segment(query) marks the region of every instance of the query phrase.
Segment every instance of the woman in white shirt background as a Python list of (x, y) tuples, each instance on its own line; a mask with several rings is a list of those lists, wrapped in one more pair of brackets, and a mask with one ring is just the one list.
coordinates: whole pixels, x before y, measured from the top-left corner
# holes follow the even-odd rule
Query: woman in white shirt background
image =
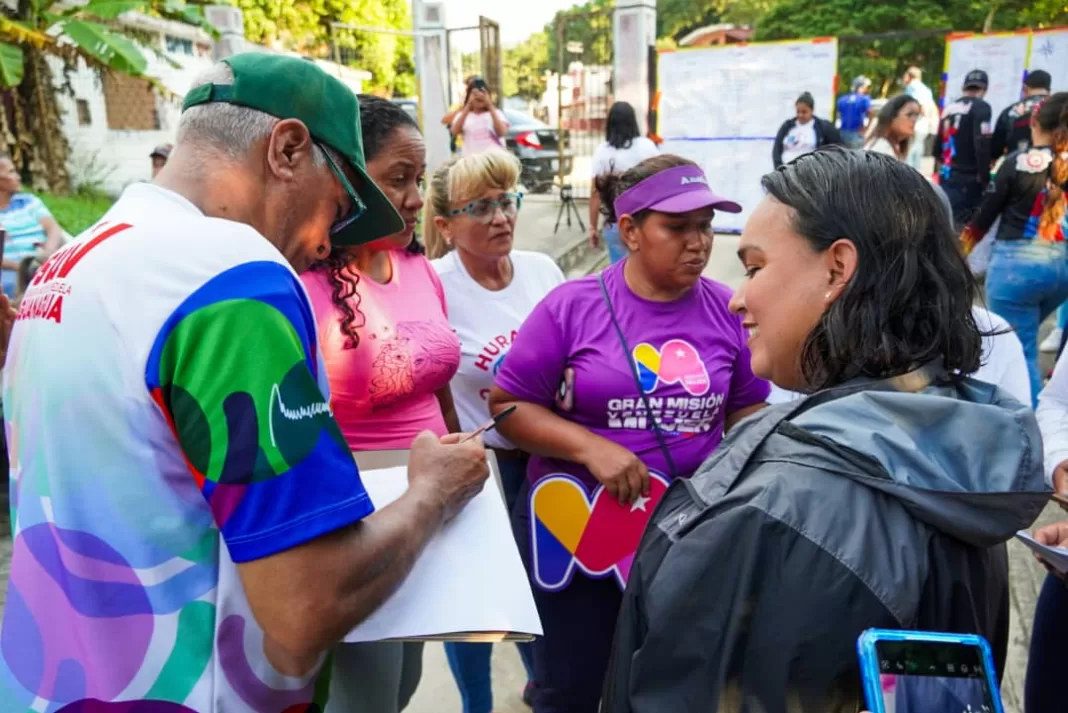
[(864, 148), (871, 151), (891, 156), (902, 161), (907, 160), (916, 131), (916, 123), (922, 115), (919, 101), (905, 93), (889, 99), (879, 113), (874, 127), (865, 143)]
[[(606, 141), (595, 152), (592, 164), (592, 176), (594, 185), (589, 202), (589, 237), (591, 245), (596, 248), (598, 244), (598, 226), (601, 205), (596, 184), (598, 178), (607, 175), (624, 173), (646, 159), (659, 154), (655, 142), (641, 135), (634, 107), (626, 102), (615, 102), (610, 109), (606, 121)], [(620, 238), (618, 228), (614, 223), (606, 223), (602, 232), (611, 263), (621, 261), (628, 253)]]
[[(515, 191), (521, 168), (517, 159), (506, 151), (491, 149), (479, 154), (453, 159), (434, 172), (429, 185), (424, 230), (427, 251), (443, 285), (450, 322), (461, 343), (461, 364), (450, 385), (461, 430), (473, 431), (490, 417), (487, 399), (494, 380), (521, 324), (546, 294), (566, 279), (560, 269), (546, 254), (513, 249), (515, 227), (522, 196)], [(490, 664), (492, 644), (446, 643), (446, 655), (461, 692), (464, 713), (490, 713), (492, 707)], [(512, 510), (526, 474), (528, 456), (494, 430), (483, 435), (486, 446), (495, 452), (507, 507)], [(518, 645), (529, 680), (532, 672), (529, 644)], [(523, 699), (530, 698), (532, 683), (528, 682)]]
[(812, 95), (806, 91), (799, 96), (795, 104), (795, 117), (787, 120), (782, 124), (774, 141), (772, 157), (775, 168), (791, 162), (797, 158), (825, 146), (843, 143), (839, 130), (829, 121), (815, 116), (815, 101)]

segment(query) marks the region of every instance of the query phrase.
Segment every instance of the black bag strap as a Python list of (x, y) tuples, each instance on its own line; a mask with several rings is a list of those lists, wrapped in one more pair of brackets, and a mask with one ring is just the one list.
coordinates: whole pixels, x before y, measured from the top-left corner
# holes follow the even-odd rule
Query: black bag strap
[(659, 446), (671, 471), (671, 476), (673, 480), (679, 476), (673, 459), (664, 437), (659, 423), (653, 414), (648, 402), (630, 349), (617, 318), (602, 275), (598, 274), (597, 278), (605, 304), (608, 309), (611, 320), (622, 348), (627, 365), (633, 379), (643, 406), (650, 421)]

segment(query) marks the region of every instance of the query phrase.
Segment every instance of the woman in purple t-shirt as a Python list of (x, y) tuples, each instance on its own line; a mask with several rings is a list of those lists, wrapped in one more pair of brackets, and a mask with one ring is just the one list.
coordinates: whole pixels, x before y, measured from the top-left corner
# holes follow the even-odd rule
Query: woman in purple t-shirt
[(601, 274), (557, 286), (537, 307), (522, 326), (498, 375), (489, 402), (494, 413), (515, 404), (518, 410), (499, 426), (503, 435), (533, 455), (528, 468), (529, 493), (516, 507), (515, 523), (531, 577), (545, 635), (534, 643), (534, 713), (586, 713), (596, 710), (630, 560), (649, 515), (670, 479), (690, 476), (719, 443), (726, 428), (763, 406), (770, 387), (753, 374), (741, 320), (729, 312), (730, 289), (702, 276), (712, 248), (711, 220), (716, 209), (739, 213), (741, 206), (713, 194), (700, 167), (675, 155), (650, 158), (622, 174), (598, 179), (603, 212), (618, 228), (630, 255)]

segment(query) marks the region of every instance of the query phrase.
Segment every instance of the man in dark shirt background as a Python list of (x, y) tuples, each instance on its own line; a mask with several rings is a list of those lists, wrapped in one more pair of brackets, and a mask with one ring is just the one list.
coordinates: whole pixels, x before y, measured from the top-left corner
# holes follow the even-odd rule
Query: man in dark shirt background
[(952, 205), (956, 230), (962, 229), (978, 207), (990, 179), (992, 120), (992, 109), (984, 99), (989, 83), (987, 72), (977, 69), (969, 72), (965, 77), (961, 96), (944, 107), (935, 149), (942, 185)]
[(1023, 84), (1023, 98), (1002, 111), (995, 125), (991, 141), (991, 155), (995, 160), (1004, 154), (1014, 151), (1026, 151), (1031, 145), (1030, 119), (1034, 110), (1050, 93), (1052, 83), (1050, 74), (1043, 70), (1036, 70), (1027, 75)]

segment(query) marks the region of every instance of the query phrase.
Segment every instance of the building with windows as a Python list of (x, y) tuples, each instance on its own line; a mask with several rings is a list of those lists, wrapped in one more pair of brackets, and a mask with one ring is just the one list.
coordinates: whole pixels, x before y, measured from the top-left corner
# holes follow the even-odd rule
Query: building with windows
[[(125, 34), (136, 40), (148, 62), (147, 75), (153, 78), (164, 92), (145, 79), (116, 73), (99, 74), (83, 65), (71, 74), (69, 91), (60, 89), (58, 99), (63, 115), (64, 131), (71, 145), (70, 173), (73, 185), (91, 184), (115, 195), (131, 182), (150, 179), (151, 173), (150, 154), (155, 146), (174, 142), (181, 109), (181, 99), (198, 76), (212, 66), (212, 38), (199, 27), (131, 12), (121, 16)], [(321, 60), (313, 60), (327, 71), (337, 76), (358, 94), (371, 74)], [(278, 52), (282, 50), (248, 44), (245, 49), (253, 51)], [(62, 77), (62, 65), (57, 59), (52, 66), (54, 76)]]

